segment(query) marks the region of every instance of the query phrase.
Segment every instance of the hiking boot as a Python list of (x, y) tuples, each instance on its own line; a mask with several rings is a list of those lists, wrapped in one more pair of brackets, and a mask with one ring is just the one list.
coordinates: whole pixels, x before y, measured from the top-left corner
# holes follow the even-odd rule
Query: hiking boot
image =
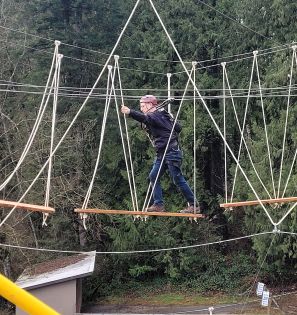
[(153, 205), (147, 208), (147, 212), (165, 212), (165, 208), (164, 205), (159, 205), (153, 204)]
[[(191, 205), (189, 206), (184, 209), (179, 212), (181, 213), (194, 213), (194, 205)], [(195, 209), (197, 214), (201, 213), (201, 210), (198, 204)]]

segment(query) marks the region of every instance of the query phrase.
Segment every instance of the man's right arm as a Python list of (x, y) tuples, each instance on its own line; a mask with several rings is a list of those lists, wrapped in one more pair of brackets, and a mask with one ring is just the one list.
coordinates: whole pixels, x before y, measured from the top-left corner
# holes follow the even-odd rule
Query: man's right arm
[(139, 122), (143, 123), (147, 125), (156, 125), (157, 123), (155, 122), (154, 115), (147, 115), (142, 113), (142, 112), (132, 109), (131, 109), (124, 105), (122, 105), (121, 112), (128, 115), (133, 119)]
[(136, 120), (142, 123), (148, 123), (148, 119), (147, 115), (144, 114), (138, 111), (131, 109), (130, 110), (129, 116), (135, 120)]

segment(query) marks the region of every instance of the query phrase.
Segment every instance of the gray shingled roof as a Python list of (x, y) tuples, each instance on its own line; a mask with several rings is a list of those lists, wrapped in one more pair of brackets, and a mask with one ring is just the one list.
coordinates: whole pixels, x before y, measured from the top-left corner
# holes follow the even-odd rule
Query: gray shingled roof
[(23, 288), (31, 289), (57, 283), (66, 281), (87, 276), (93, 273), (96, 255), (96, 252), (90, 252), (84, 254), (69, 256), (37, 264), (25, 269), (21, 276), (17, 279), (16, 284)]

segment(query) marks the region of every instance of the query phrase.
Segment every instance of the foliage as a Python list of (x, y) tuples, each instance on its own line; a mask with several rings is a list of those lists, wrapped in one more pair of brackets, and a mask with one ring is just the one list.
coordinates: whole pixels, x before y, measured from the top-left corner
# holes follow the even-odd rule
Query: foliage
[[(1, 242), (41, 247), (106, 251), (130, 251), (173, 248), (272, 230), (273, 226), (262, 208), (255, 207), (223, 214), (218, 205), (224, 199), (224, 145), (209, 113), (222, 130), (223, 125), (222, 76), (221, 61), (226, 60), (231, 89), (247, 89), (252, 76), (252, 89), (265, 89), (288, 85), (291, 62), (291, 49), (259, 55), (260, 85), (255, 72), (251, 77), (252, 50), (269, 48), (294, 41), (296, 4), (278, 0), (252, 1), (204, 1), (219, 11), (194, 0), (157, 0), (155, 4), (180, 54), (190, 68), (191, 61), (198, 60), (196, 80), (205, 104), (197, 97), (196, 107), (188, 99), (182, 106), (179, 119), (183, 126), (180, 142), (184, 152), (183, 171), (192, 187), (196, 175), (196, 194), (213, 222), (201, 221), (197, 224), (182, 220), (163, 218), (135, 221), (127, 217), (90, 216), (87, 221), (88, 231), (84, 231), (82, 223), (72, 210), (82, 204), (92, 176), (100, 141), (107, 76), (105, 72), (95, 89), (95, 97), (89, 100), (54, 157), (54, 163), (50, 203), (56, 208), (57, 214), (51, 218), (47, 228), (41, 229), (39, 213), (27, 216), (20, 212), (16, 213), (1, 232)], [(1, 63), (0, 74), (7, 90), (0, 95), (0, 156), (1, 183), (11, 173), (20, 157), (37, 116), (43, 91), (48, 74), (54, 47), (53, 38), (62, 41), (59, 50), (63, 55), (60, 83), (62, 90), (58, 106), (55, 145), (61, 139), (100, 72), (122, 29), (136, 1), (29, 0), (25, 3), (15, 0), (2, 3), (1, 25), (8, 27), (1, 30)], [(107, 294), (124, 284), (143, 287), (152, 279), (171, 285), (193, 287), (200, 292), (237, 289), (261, 266), (261, 274), (271, 281), (281, 278), (294, 278), (297, 263), (295, 239), (288, 234), (253, 238), (251, 242), (241, 242), (242, 253), (238, 252), (237, 244), (226, 248), (213, 246), (189, 249), (99, 256), (94, 277), (86, 283), (87, 299)], [(179, 73), (172, 76), (172, 89), (174, 97), (181, 99), (188, 78), (148, 1), (141, 1), (115, 53), (120, 55), (121, 81), (124, 91), (124, 99), (130, 107), (137, 108), (140, 94), (155, 93), (161, 98), (167, 98), (167, 73)], [(131, 209), (132, 205), (115, 101), (111, 100), (101, 158), (90, 201), (89, 207)], [(269, 191), (273, 191), (260, 96), (255, 94), (249, 104), (245, 131), (248, 146), (243, 148), (240, 162), (260, 197), (268, 198), (251, 165), (247, 150), (249, 149), (260, 176)], [(28, 156), (8, 186), (1, 193), (3, 199), (18, 200), (49, 156), (52, 98)], [(271, 149), (271, 160), (276, 187), (278, 183), (287, 104), (287, 98), (270, 97), (264, 99), (265, 116)], [(147, 138), (137, 122), (127, 119), (138, 198), (143, 203), (148, 187), (148, 175), (154, 155)], [(50, 257), (3, 249), (1, 253), (3, 272), (14, 278), (28, 265)], [(280, 185), (283, 190), (296, 148), (295, 113), (295, 95), (291, 100), (283, 167)], [(227, 141), (237, 156), (241, 137), (230, 98), (226, 100), (227, 110)], [(185, 202), (167, 176), (162, 180), (167, 209), (178, 212)], [(24, 201), (43, 205), (47, 175), (45, 171)], [(255, 195), (239, 171), (234, 195), (237, 200), (255, 199)], [(296, 212), (292, 211), (279, 227), (283, 230), (296, 231)], [(236, 164), (228, 152), (227, 160), (228, 188), (232, 188)], [(284, 206), (267, 209), (275, 221), (279, 220), (290, 208)], [(245, 98), (235, 98), (240, 125), (244, 118)], [(296, 177), (294, 164), (290, 183), (287, 188), (287, 195), (296, 195)], [(24, 83), (30, 93), (22, 93), (22, 87), (6, 81)], [(196, 174), (192, 174), (194, 149), (197, 157)], [(190, 83), (186, 96), (193, 97), (193, 88)], [(294, 69), (292, 84), (296, 82), (296, 69)], [(75, 87), (74, 95), (68, 95), (71, 87)], [(0, 219), (4, 218), (6, 211), (1, 209)], [(179, 105), (175, 104), (173, 110), (176, 115)], [(115, 78), (115, 86), (119, 89), (119, 80)], [(194, 110), (196, 115), (194, 140)], [(17, 29), (21, 32), (14, 32), (9, 29)]]

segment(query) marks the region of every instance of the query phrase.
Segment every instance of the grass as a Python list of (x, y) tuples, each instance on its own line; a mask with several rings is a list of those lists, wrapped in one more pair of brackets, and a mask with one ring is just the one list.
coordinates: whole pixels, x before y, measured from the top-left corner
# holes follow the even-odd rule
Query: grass
[(185, 306), (198, 305), (210, 305), (219, 303), (222, 304), (229, 304), (242, 302), (242, 297), (233, 296), (216, 293), (207, 296), (199, 294), (188, 294), (176, 292), (155, 293), (151, 293), (141, 294), (140, 292), (136, 293), (134, 292), (132, 293), (128, 293), (124, 295), (123, 294), (106, 297), (97, 302), (99, 302), (102, 304), (114, 304), (137, 305), (156, 305), (160, 306), (181, 305)]

